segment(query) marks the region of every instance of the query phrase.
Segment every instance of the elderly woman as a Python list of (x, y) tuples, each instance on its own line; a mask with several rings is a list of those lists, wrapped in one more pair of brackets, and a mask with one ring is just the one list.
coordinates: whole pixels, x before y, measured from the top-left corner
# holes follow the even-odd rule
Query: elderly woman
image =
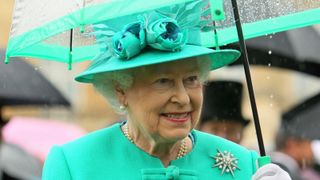
[[(239, 52), (232, 50), (216, 51), (199, 46), (200, 18), (200, 12), (204, 1), (195, 1), (188, 3), (128, 17), (119, 18), (102, 23), (94, 27), (96, 39), (100, 46), (101, 52), (93, 61), (90, 67), (76, 78), (77, 81), (93, 84), (98, 91), (103, 94), (113, 107), (119, 112), (127, 114), (127, 121), (112, 126), (92, 133), (73, 142), (60, 146), (53, 147), (45, 163), (43, 175), (43, 179), (140, 179), (252, 179), (260, 179), (273, 177), (283, 179), (286, 174), (275, 165), (267, 165), (258, 170), (256, 166), (257, 154), (227, 140), (194, 130), (200, 115), (203, 98), (203, 84), (210, 70), (216, 69), (235, 60), (239, 57)], [(118, 28), (118, 32), (110, 33)]]

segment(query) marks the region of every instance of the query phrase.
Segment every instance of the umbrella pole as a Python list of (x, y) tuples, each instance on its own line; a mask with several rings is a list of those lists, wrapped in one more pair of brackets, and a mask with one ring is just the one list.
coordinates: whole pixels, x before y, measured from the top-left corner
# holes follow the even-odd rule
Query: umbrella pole
[(236, 0), (231, 0), (232, 2), (234, 17), (236, 25), (238, 37), (239, 39), (240, 47), (243, 57), (243, 64), (246, 78), (247, 86), (249, 94), (250, 101), (253, 115), (256, 132), (259, 147), (260, 155), (262, 156), (266, 156), (262, 135), (259, 119), (256, 103), (253, 88), (250, 71), (248, 56), (243, 34), (240, 19), (238, 8)]
[(72, 58), (73, 44), (73, 27), (70, 31), (70, 35), (69, 48), (69, 54), (68, 65), (68, 69), (71, 70), (72, 68)]

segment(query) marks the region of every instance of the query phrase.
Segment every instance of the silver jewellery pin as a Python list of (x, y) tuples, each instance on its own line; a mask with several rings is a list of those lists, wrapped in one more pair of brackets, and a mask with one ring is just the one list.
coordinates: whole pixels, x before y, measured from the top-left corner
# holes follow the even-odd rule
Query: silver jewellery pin
[(240, 170), (240, 168), (238, 166), (238, 158), (235, 158), (233, 154), (229, 151), (223, 151), (223, 152), (218, 149), (217, 150), (217, 154), (212, 158), (215, 159), (215, 164), (211, 167), (216, 168), (216, 167), (221, 170), (221, 175), (223, 175), (225, 173), (231, 173), (231, 174), (234, 178), (234, 173), (236, 170)]

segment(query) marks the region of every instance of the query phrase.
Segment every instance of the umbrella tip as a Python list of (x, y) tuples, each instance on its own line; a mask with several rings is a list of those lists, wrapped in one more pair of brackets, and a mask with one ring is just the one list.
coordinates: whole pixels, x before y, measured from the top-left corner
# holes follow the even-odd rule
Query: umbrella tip
[(72, 70), (72, 51), (69, 52), (68, 66), (68, 70)]
[(80, 32), (83, 33), (84, 33), (85, 29), (84, 25), (82, 23), (80, 26)]
[(5, 64), (8, 64), (9, 62), (9, 57), (7, 56), (5, 56), (5, 61), (4, 59)]
[(68, 63), (68, 70), (72, 70), (72, 63)]

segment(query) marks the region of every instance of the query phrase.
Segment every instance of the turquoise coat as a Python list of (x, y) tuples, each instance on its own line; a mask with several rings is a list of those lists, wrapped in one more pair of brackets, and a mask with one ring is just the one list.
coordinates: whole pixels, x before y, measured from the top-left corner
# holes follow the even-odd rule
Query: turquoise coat
[[(198, 179), (203, 180), (224, 180), (233, 179), (249, 180), (256, 170), (256, 163), (257, 155), (254, 151), (250, 151), (241, 146), (216, 136), (194, 130), (191, 132), (194, 139), (194, 147), (187, 155), (177, 160), (173, 160), (167, 168), (164, 167), (159, 159), (148, 154), (136, 146), (127, 139), (122, 132), (120, 123), (112, 126), (89, 134), (84, 137), (70, 143), (60, 146), (53, 147), (45, 162), (43, 173), (43, 180), (67, 180), (71, 179), (78, 180), (97, 180), (95, 179), (128, 180), (142, 179), (155, 180), (175, 179), (184, 180), (194, 180)], [(222, 173), (223, 168), (213, 167), (216, 162), (215, 158), (218, 154), (218, 150), (227, 154), (230, 152), (237, 161), (237, 167), (233, 170), (234, 178), (230, 172), (225, 171)]]

